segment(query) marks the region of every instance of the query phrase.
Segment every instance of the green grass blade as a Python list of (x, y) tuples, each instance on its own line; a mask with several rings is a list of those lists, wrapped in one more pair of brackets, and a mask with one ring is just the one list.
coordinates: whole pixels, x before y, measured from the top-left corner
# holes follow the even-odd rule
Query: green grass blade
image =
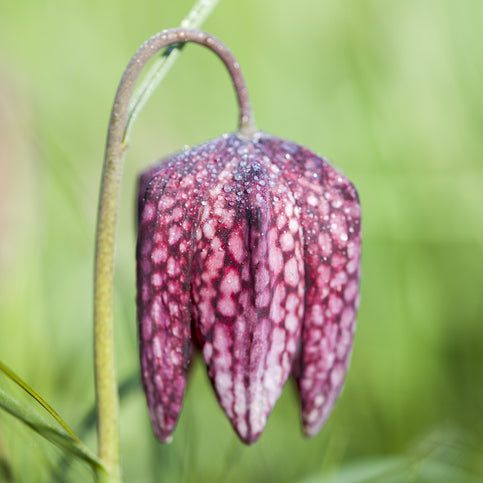
[[(119, 384), (119, 395), (121, 406), (127, 397), (137, 391), (141, 391), (141, 385), (138, 371), (136, 371)], [(79, 426), (78, 433), (83, 440), (87, 435), (95, 429), (96, 425), (96, 419), (97, 413), (95, 404), (85, 415)], [(51, 474), (51, 480), (54, 480), (55, 474), (65, 474), (70, 464), (70, 460), (66, 455), (62, 455), (58, 463), (54, 468)]]
[(8, 377), (26, 392), (34, 399), (63, 427), (66, 432), (71, 438), (79, 443), (82, 443), (79, 439), (58, 414), (43, 398), (24, 381), (16, 374), (4, 364), (0, 360), (0, 370)]
[(0, 407), (25, 424), (50, 442), (74, 456), (86, 462), (93, 468), (98, 469), (104, 467), (102, 461), (81, 442), (77, 439), (73, 437), (63, 429), (57, 428), (29, 408), (23, 405), (18, 401), (0, 388)]
[(466, 468), (460, 467), (457, 463), (430, 456), (423, 456), (419, 459), (402, 455), (400, 456), (373, 458), (344, 465), (327, 474), (311, 476), (299, 481), (299, 483), (397, 483), (416, 482), (421, 483), (444, 482), (477, 483), (482, 480), (478, 475), (470, 473)]

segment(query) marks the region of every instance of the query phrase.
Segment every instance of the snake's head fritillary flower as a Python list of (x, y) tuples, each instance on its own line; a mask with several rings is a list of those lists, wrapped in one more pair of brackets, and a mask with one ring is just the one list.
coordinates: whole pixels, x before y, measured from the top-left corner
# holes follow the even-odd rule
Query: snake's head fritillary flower
[(304, 432), (310, 436), (318, 432), (329, 414), (341, 390), (350, 358), (359, 295), (361, 225), (358, 196), (351, 182), (325, 160), (303, 147), (268, 134), (258, 133), (248, 138), (236, 134), (226, 135), (168, 158), (144, 173), (140, 180), (137, 262), (137, 296), (142, 378), (155, 433), (161, 441), (169, 441), (181, 410), (188, 368), (196, 345), (201, 349), (218, 400), (240, 438), (250, 445), (259, 437), (288, 377), (293, 374), (299, 390)]

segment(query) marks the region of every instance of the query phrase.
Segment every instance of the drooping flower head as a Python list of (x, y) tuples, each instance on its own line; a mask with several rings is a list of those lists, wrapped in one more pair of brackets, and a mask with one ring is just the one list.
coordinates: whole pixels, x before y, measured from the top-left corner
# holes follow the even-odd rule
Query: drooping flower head
[(156, 35), (141, 47), (129, 65), (137, 69), (161, 46), (190, 41), (207, 46), (219, 56), (231, 74), (240, 107), (240, 130), (174, 155), (147, 170), (140, 178), (138, 199), (137, 300), (142, 380), (155, 433), (162, 442), (170, 440), (181, 410), (189, 366), (196, 348), (201, 349), (218, 400), (241, 439), (250, 445), (259, 437), (288, 377), (293, 374), (299, 391), (304, 432), (310, 436), (316, 434), (328, 416), (341, 390), (350, 357), (358, 303), (361, 231), (359, 202), (354, 186), (325, 160), (303, 147), (256, 130), (244, 82), (238, 64), (229, 51), (220, 41), (203, 32), (186, 29), (174, 29)]
[(226, 135), (170, 157), (143, 174), (140, 181), (138, 247), (138, 308), (142, 377), (155, 432), (160, 440), (169, 441), (180, 413), (188, 369), (195, 345), (200, 347), (218, 400), (241, 439), (248, 444), (257, 441), (288, 377), (292, 372), (299, 388), (304, 432), (308, 435), (316, 434), (328, 416), (341, 389), (349, 361), (356, 319), (360, 265), (360, 207), (354, 186), (324, 159), (296, 144), (262, 133), (256, 133), (248, 139), (236, 134)]

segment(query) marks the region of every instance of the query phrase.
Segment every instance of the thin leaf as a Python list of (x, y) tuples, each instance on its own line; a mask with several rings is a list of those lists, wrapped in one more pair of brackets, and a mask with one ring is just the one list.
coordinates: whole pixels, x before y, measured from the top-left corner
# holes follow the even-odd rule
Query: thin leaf
[[(122, 405), (124, 399), (135, 391), (141, 391), (141, 384), (138, 372), (136, 372), (125, 378), (119, 385), (119, 398)], [(96, 424), (97, 411), (95, 405), (85, 414), (85, 415), (80, 424), (78, 432), (83, 439), (91, 430), (95, 428)]]
[(465, 483), (476, 483), (482, 480), (464, 469), (460, 468), (449, 462), (430, 458), (417, 461), (410, 457), (398, 456), (397, 457), (377, 458), (344, 465), (336, 470), (327, 474), (310, 476), (298, 483), (404, 483), (408, 482), (429, 483), (437, 482), (442, 483), (456, 482)]
[[(135, 391), (141, 391), (141, 385), (138, 371), (132, 374), (119, 384), (119, 397), (121, 405), (126, 398)], [(97, 413), (95, 404), (86, 414), (79, 426), (78, 432), (81, 438), (85, 438), (91, 431), (95, 429)], [(53, 480), (56, 474), (65, 474), (70, 465), (70, 460), (67, 455), (62, 455), (62, 457), (52, 471), (50, 480)]]
[(58, 414), (43, 398), (24, 381), (16, 374), (4, 364), (0, 360), (0, 370), (8, 377), (26, 392), (42, 406), (64, 429), (71, 437), (74, 440), (78, 443), (82, 443), (79, 439)]
[(0, 407), (25, 424), (35, 431), (50, 442), (74, 456), (86, 462), (94, 469), (104, 469), (104, 463), (81, 442), (77, 439), (72, 437), (69, 433), (62, 429), (57, 428), (27, 407), (23, 405), (0, 388)]

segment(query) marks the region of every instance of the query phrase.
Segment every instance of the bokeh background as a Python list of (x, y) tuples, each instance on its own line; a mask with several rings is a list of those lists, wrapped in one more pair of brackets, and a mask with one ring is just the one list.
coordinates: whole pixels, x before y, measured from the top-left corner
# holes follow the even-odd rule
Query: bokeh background
[[(187, 145), (194, 145), (236, 128), (237, 110), (231, 85), (221, 63), (203, 48), (189, 45), (137, 121), (125, 165), (116, 262), (116, 344), (119, 380), (127, 385), (121, 403), (122, 460), (125, 482), (344, 482), (375, 481), (452, 482), (483, 481), (483, 4), (482, 0), (302, 0), (295, 2), (275, 0), (222, 1), (203, 27), (227, 42), (238, 58), (247, 80), (259, 128), (298, 142), (331, 159), (357, 185), (363, 209), (363, 259), (362, 298), (352, 364), (343, 393), (326, 427), (311, 441), (301, 436), (296, 392), (288, 383), (259, 442), (250, 448), (240, 444), (218, 405), (200, 360), (195, 364), (173, 443), (163, 446), (154, 439), (139, 382), (134, 299), (134, 207), (136, 174), (153, 161)], [(145, 39), (161, 29), (177, 26), (192, 6), (192, 0), (169, 1), (0, 0), (0, 357), (46, 398), (94, 450), (96, 445), (94, 427), (84, 420), (93, 406), (92, 298), (94, 233), (98, 191), (108, 119), (117, 83), (129, 58)], [(80, 463), (59, 467), (60, 452), (6, 413), (0, 414), (0, 481), (93, 481), (89, 468)], [(0, 386), (22, 397), (0, 374)]]

